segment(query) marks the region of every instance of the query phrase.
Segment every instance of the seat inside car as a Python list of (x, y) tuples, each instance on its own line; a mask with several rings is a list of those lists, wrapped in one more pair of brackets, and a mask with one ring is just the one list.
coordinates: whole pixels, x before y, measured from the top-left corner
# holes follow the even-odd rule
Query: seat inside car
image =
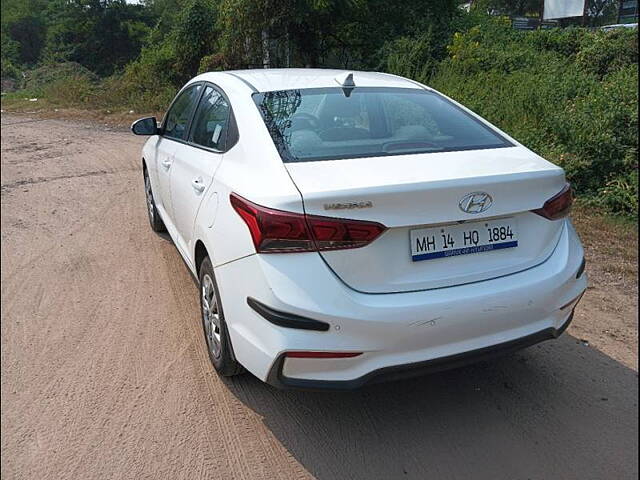
[(359, 139), (372, 138), (368, 128), (364, 128), (364, 122), (368, 122), (368, 116), (362, 107), (360, 97), (353, 97), (345, 101), (345, 98), (337, 95), (330, 95), (326, 97), (325, 102), (319, 116), (320, 132), (320, 137), (326, 141), (355, 140)]

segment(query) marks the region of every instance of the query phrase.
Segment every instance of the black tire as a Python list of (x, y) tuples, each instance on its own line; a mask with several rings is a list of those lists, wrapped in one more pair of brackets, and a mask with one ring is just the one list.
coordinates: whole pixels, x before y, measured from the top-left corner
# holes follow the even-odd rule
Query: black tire
[[(217, 372), (223, 376), (233, 376), (244, 372), (244, 368), (239, 364), (235, 358), (225, 319), (218, 289), (210, 259), (206, 256), (201, 263), (199, 271), (199, 292), (202, 324), (205, 341), (210, 360)], [(205, 308), (205, 299), (209, 307)], [(215, 300), (215, 309), (211, 308)], [(215, 310), (217, 317), (212, 314)], [(214, 324), (217, 318), (218, 325)], [(211, 322), (209, 318), (215, 319)]]
[(165, 232), (166, 228), (158, 212), (151, 187), (150, 179), (146, 168), (144, 168), (143, 173), (144, 177), (145, 199), (146, 202), (149, 221), (151, 228), (154, 232)]

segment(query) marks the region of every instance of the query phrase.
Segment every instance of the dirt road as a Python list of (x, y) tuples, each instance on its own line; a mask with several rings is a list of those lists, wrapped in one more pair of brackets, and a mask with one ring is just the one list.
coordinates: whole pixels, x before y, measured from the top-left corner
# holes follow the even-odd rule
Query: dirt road
[[(280, 392), (247, 375), (223, 381), (210, 368), (200, 329), (196, 287), (169, 239), (152, 234), (147, 224), (138, 158), (143, 139), (94, 125), (2, 114), (2, 322), (1, 326), (2, 478), (73, 479), (133, 478), (346, 479), (632, 479), (638, 476), (638, 379), (632, 366), (637, 362), (637, 329), (628, 335), (635, 344), (607, 355), (567, 334), (557, 341), (548, 342), (503, 359), (404, 382), (379, 385), (351, 393)], [(577, 317), (578, 327), (587, 332), (601, 321), (599, 294), (590, 291)], [(631, 296), (621, 292), (616, 301), (626, 304), (613, 320), (633, 326), (637, 307)]]

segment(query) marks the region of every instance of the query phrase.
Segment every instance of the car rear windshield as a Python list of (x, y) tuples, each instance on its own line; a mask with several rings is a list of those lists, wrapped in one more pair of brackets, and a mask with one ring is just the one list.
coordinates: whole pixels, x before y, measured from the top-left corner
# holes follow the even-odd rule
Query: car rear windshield
[(330, 88), (289, 90), (256, 93), (253, 97), (275, 144), (284, 162), (331, 160), (364, 157), (371, 157), (496, 148), (513, 146), (508, 140), (439, 94), (422, 89), (356, 87), (352, 89)]

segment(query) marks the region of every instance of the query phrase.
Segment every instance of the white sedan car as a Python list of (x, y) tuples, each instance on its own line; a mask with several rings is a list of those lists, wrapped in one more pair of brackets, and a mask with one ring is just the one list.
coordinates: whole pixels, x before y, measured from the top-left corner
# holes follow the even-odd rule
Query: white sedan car
[(205, 73), (193, 79), (178, 93), (159, 127), (153, 117), (134, 122), (133, 133), (151, 136), (143, 148), (142, 161), (149, 219), (154, 231), (167, 230), (199, 284), (204, 335), (212, 363), (221, 376), (247, 371), (277, 387), (347, 389), (383, 379), (399, 378), (455, 366), (559, 336), (568, 325), (587, 285), (583, 247), (568, 217), (573, 197), (562, 169), (540, 157), (468, 109), (423, 84), (390, 74), (314, 69), (273, 69)]

